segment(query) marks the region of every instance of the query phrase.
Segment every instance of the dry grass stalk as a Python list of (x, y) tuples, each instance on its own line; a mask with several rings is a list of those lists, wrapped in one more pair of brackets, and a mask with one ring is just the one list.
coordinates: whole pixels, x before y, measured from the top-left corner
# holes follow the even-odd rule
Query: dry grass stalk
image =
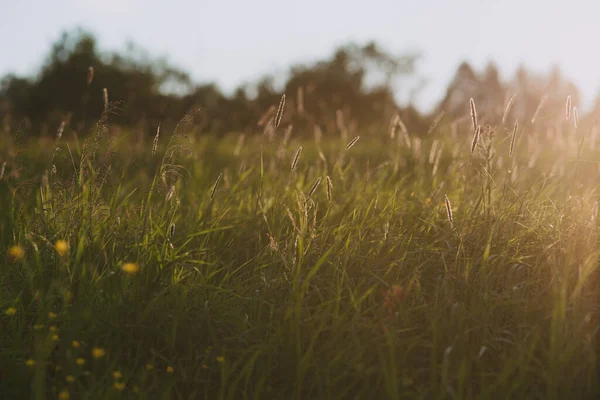
[(92, 83), (94, 76), (94, 68), (91, 66), (89, 66), (88, 69), (87, 81), (87, 85), (89, 85)]
[(357, 136), (349, 142), (346, 147), (345, 150), (349, 150), (360, 138), (360, 136)]
[(153, 155), (155, 154), (157, 150), (159, 137), (160, 131), (160, 122), (157, 128), (156, 134), (153, 141), (152, 154)]
[(108, 93), (107, 88), (105, 88), (103, 89), (104, 107), (106, 111), (108, 108), (109, 102), (108, 97)]
[(510, 112), (514, 103), (516, 95), (514, 94), (513, 94), (510, 99), (505, 109), (504, 114), (502, 120), (502, 124), (506, 124), (505, 123)]
[(544, 95), (540, 101), (535, 111), (531, 120), (531, 123), (535, 123), (536, 120), (539, 113), (547, 100), (548, 95)]
[(569, 120), (571, 116), (572, 104), (571, 96), (569, 95), (568, 94), (565, 107), (566, 107), (565, 112), (566, 120)]
[(5, 160), (2, 164), (2, 165), (0, 169), (0, 179), (3, 179), (5, 171), (6, 166), (6, 162)]
[(312, 196), (318, 187), (322, 179), (322, 177), (319, 177), (313, 184), (310, 189), (308, 195), (309, 198), (312, 197)]
[(449, 199), (446, 194), (445, 197), (445, 203), (447, 214), (448, 221), (450, 222), (451, 226), (453, 226), (453, 214), (451, 204)]
[(577, 128), (579, 124), (579, 119), (577, 107), (573, 107), (573, 117), (574, 127)]
[(267, 123), (275, 112), (276, 110), (275, 106), (271, 106), (259, 119), (257, 123), (257, 126), (262, 127)]
[(428, 135), (432, 133), (441, 121), (444, 115), (444, 111), (441, 111), (435, 118), (429, 128), (427, 133)]
[(509, 153), (509, 157), (513, 157), (512, 156), (514, 150), (515, 140), (518, 129), (518, 120), (516, 120), (513, 129), (513, 131), (511, 139)]
[(481, 126), (477, 126), (477, 127), (475, 130), (475, 131), (471, 147), (471, 152), (472, 154), (477, 146), (479, 139), (481, 130)]
[(285, 101), (286, 97), (285, 94), (283, 94), (278, 107), (277, 112), (275, 116), (274, 122), (274, 126), (276, 129), (280, 125), (284, 110), (285, 106)]
[(331, 202), (332, 198), (332, 189), (333, 187), (332, 182), (329, 176), (326, 176), (326, 186), (327, 196), (328, 202)]
[(477, 130), (478, 126), (478, 120), (476, 108), (475, 103), (473, 98), (470, 98), (470, 114), (474, 131)]
[(292, 172), (295, 168), (300, 157), (302, 150), (302, 146), (300, 146), (296, 152), (291, 165), (291, 170)]
[(210, 200), (212, 200), (218, 187), (223, 176), (223, 173), (220, 173), (214, 185), (210, 195)]

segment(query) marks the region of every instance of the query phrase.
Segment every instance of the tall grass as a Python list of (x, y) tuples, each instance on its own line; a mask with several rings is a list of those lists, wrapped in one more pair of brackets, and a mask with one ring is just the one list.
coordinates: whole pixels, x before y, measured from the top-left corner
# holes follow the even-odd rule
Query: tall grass
[[(575, 134), (561, 125), (522, 124), (511, 132), (479, 125), (473, 100), (470, 104), (471, 119), (459, 124), (456, 137), (438, 118), (427, 135), (409, 134), (402, 122), (394, 119), (392, 136), (384, 126), (379, 135), (362, 135), (346, 143), (345, 135), (323, 134), (318, 141), (287, 136), (284, 147), (264, 136), (231, 136), (224, 139), (194, 134), (192, 116), (187, 116), (170, 137), (163, 131), (149, 149), (125, 136), (108, 137), (105, 118), (87, 142), (64, 136), (57, 154), (48, 154), (44, 140), (19, 145), (7, 136), (1, 137), (4, 174), (0, 183), (0, 247), (3, 257), (0, 279), (0, 390), (9, 398), (296, 398), (594, 398), (598, 393), (598, 160), (597, 133), (582, 120)], [(283, 97), (273, 123), (280, 126)], [(43, 173), (56, 164), (56, 175)]]

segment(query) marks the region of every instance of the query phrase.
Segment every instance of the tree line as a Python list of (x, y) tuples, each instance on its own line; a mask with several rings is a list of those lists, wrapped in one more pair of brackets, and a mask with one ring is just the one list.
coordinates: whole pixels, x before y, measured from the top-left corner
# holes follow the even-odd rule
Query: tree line
[[(284, 120), (300, 132), (312, 132), (315, 128), (326, 132), (381, 129), (394, 115), (399, 114), (406, 125), (416, 132), (426, 131), (429, 123), (444, 110), (444, 119), (454, 120), (465, 116), (469, 98), (474, 98), (480, 110), (489, 116), (500, 115), (512, 95), (516, 95), (519, 100), (512, 111), (515, 118), (529, 119), (543, 100), (546, 113), (559, 111), (568, 95), (575, 105), (579, 103), (578, 89), (562, 75), (556, 66), (548, 75), (533, 74), (521, 66), (511, 80), (503, 82), (495, 65), (491, 62), (482, 73), (478, 73), (467, 63), (461, 64), (449, 85), (446, 94), (431, 115), (422, 115), (411, 105), (400, 107), (394, 99), (398, 78), (414, 76), (419, 55), (413, 54), (395, 55), (385, 51), (373, 42), (363, 45), (349, 44), (336, 49), (330, 58), (308, 65), (292, 66), (282, 89), (276, 90), (273, 77), (264, 77), (252, 85), (240, 86), (230, 95), (226, 95), (213, 83), (195, 84), (188, 74), (161, 58), (152, 58), (133, 44), (128, 45), (127, 54), (100, 52), (95, 37), (85, 31), (77, 30), (64, 33), (52, 46), (37, 75), (32, 77), (8, 75), (0, 79), (0, 122), (4, 131), (24, 130), (34, 135), (50, 134), (63, 123), (74, 131), (83, 133), (93, 127), (103, 113), (110, 109), (110, 119), (115, 125), (134, 127), (144, 134), (153, 134), (158, 125), (172, 126), (191, 109), (197, 110), (200, 131), (221, 134), (232, 132), (256, 133), (266, 130), (283, 92), (288, 96)], [(368, 76), (379, 78), (370, 83)]]

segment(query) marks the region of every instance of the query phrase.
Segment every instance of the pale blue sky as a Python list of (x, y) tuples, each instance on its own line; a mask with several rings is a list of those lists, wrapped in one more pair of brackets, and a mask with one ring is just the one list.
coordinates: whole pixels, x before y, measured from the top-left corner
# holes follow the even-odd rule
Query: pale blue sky
[(565, 74), (579, 85), (588, 104), (600, 89), (600, 52), (595, 44), (600, 37), (599, 6), (596, 1), (518, 0), (414, 0), (410, 1), (272, 0), (155, 1), (151, 0), (0, 0), (0, 75), (10, 72), (29, 74), (36, 71), (50, 47), (63, 30), (80, 26), (96, 34), (101, 50), (120, 50), (129, 39), (157, 56), (167, 56), (170, 61), (188, 71), (196, 81), (215, 81), (226, 91), (245, 81), (250, 81), (265, 73), (283, 74), (291, 63), (312, 61), (330, 55), (336, 46), (349, 41), (365, 42), (373, 39), (390, 51), (401, 53), (410, 50), (421, 50), (424, 56), (419, 65), (419, 73), (430, 81), (418, 100), (419, 105), (426, 109), (444, 94), (443, 90), (460, 62), (466, 59), (477, 68), (483, 68), (491, 58), (497, 62), (504, 76), (510, 76), (521, 62), (534, 70), (547, 71), (552, 63), (558, 63)]

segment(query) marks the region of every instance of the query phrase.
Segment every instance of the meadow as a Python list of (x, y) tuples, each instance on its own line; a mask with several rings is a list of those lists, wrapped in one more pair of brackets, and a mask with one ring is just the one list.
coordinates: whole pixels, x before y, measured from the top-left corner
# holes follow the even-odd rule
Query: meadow
[(192, 399), (422, 399), (595, 398), (600, 392), (598, 364), (599, 301), (598, 297), (600, 134), (591, 121), (577, 121), (578, 115), (539, 115), (535, 122), (492, 114), (469, 117), (469, 104), (465, 104), (465, 118), (454, 122), (442, 117), (428, 132), (411, 132), (397, 119), (373, 132), (325, 132), (321, 135), (299, 134), (284, 121), (269, 135), (228, 135), (222, 138), (196, 131), (191, 113), (174, 130), (140, 142), (130, 131), (113, 132), (106, 113), (87, 137), (58, 133), (55, 138), (29, 138), (14, 131), (0, 136), (2, 175), (0, 182), (0, 389), (5, 399), (117, 399), (121, 398)]

